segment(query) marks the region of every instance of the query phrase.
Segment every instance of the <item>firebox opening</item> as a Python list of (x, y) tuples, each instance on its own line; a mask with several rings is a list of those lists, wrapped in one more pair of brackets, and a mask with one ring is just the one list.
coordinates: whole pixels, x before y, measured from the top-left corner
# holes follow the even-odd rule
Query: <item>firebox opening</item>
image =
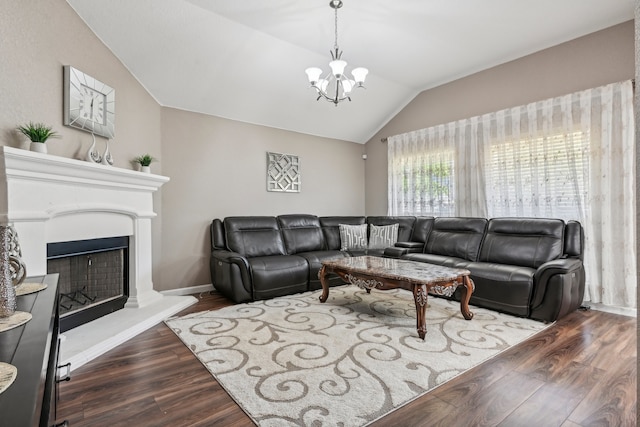
[(59, 273), (59, 300), (60, 328), (63, 332), (123, 308), (129, 295), (128, 271), (129, 251), (129, 236), (51, 243), (47, 244), (47, 273)]

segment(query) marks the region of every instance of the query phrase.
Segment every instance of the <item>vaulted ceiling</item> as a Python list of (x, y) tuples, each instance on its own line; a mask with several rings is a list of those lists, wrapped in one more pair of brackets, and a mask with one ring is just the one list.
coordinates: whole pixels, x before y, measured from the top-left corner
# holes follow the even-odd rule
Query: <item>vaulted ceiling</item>
[(67, 0), (77, 13), (161, 105), (308, 134), (364, 143), (421, 91), (634, 18), (634, 0), (345, 0), (338, 13), (338, 42), (350, 69), (359, 65), (369, 69), (365, 89), (354, 89), (351, 102), (343, 102), (337, 106), (325, 101), (316, 101), (315, 91), (309, 85), (304, 70), (314, 65), (328, 71), (329, 54), (334, 42), (334, 13), (327, 0)]

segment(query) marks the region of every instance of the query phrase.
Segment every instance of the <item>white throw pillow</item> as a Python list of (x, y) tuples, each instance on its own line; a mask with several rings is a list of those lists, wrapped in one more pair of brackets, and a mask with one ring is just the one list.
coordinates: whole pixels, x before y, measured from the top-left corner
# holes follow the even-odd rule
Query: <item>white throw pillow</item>
[(369, 249), (383, 249), (389, 247), (393, 247), (396, 242), (397, 242), (399, 225), (398, 223), (384, 226), (378, 226), (371, 224), (370, 225), (369, 245), (368, 246)]
[(355, 225), (339, 224), (341, 244), (341, 251), (356, 250), (363, 250), (367, 249), (367, 224)]

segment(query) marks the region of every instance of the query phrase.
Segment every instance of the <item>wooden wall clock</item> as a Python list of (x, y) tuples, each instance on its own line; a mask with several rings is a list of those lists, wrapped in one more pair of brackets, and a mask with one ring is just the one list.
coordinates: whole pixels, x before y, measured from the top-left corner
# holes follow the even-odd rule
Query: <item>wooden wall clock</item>
[(98, 135), (108, 138), (113, 138), (115, 134), (114, 122), (115, 118), (115, 90), (109, 86), (82, 72), (70, 66), (64, 66), (64, 124)]

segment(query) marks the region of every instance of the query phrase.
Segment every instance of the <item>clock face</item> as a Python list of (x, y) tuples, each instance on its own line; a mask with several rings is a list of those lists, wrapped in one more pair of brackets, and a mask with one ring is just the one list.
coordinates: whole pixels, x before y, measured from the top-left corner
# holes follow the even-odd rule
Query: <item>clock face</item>
[(64, 100), (64, 124), (113, 139), (114, 133), (115, 105), (115, 91), (107, 85), (89, 76), (70, 66), (64, 66), (65, 95)]

